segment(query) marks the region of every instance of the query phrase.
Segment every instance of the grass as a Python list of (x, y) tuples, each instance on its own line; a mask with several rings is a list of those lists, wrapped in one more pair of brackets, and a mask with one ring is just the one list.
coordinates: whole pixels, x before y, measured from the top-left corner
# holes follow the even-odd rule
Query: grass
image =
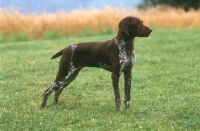
[[(115, 110), (113, 90), (111, 83), (110, 72), (95, 68), (86, 68), (82, 70), (74, 82), (69, 85), (62, 93), (57, 105), (53, 105), (53, 93), (49, 99), (47, 105), (44, 109), (40, 110), (39, 106), (42, 100), (44, 90), (52, 83), (57, 73), (59, 58), (52, 61), (48, 60), (50, 56), (62, 48), (70, 44), (85, 41), (102, 41), (110, 39), (114, 37), (115, 33), (105, 35), (83, 36), (62, 37), (54, 40), (41, 39), (23, 42), (9, 42), (0, 44), (1, 55), (0, 60), (0, 116), (0, 130), (14, 130), (18, 131), (25, 130), (48, 130), (52, 131), (61, 130), (137, 130), (200, 130), (200, 77), (200, 51), (199, 39), (200, 29), (154, 29), (153, 33), (147, 38), (136, 38), (135, 45), (136, 49), (137, 61), (133, 70), (132, 88), (131, 95), (131, 108), (120, 113)], [(121, 96), (123, 99), (123, 77), (120, 78), (120, 86)]]

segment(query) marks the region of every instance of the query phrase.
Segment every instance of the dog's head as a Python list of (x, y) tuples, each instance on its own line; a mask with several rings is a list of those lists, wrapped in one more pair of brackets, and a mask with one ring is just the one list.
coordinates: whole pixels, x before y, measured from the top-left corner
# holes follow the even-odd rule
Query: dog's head
[(130, 16), (126, 16), (128, 17), (123, 18), (120, 22), (118, 26), (120, 31), (124, 32), (127, 36), (132, 37), (137, 37), (135, 36), (141, 37), (145, 37), (149, 36), (149, 35), (152, 31), (152, 29), (148, 27), (143, 24), (143, 21), (136, 17)]

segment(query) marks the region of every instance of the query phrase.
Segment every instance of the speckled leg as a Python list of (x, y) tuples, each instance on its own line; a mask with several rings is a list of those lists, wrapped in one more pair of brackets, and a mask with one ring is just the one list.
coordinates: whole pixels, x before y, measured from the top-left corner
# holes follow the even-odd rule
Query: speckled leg
[(126, 70), (128, 71), (124, 71), (124, 79), (125, 93), (125, 100), (124, 101), (126, 109), (130, 108), (130, 95), (131, 85), (132, 75), (132, 71), (130, 70)]
[(55, 94), (54, 101), (55, 104), (59, 102), (58, 101), (60, 95), (65, 87), (69, 85), (76, 77), (78, 74), (80, 70), (81, 69), (74, 69), (74, 71), (72, 71), (72, 73), (64, 79), (63, 84), (59, 89), (55, 90)]
[(55, 104), (59, 103), (58, 102), (59, 97), (63, 90), (63, 89), (64, 88), (55, 90), (54, 105)]
[(117, 111), (122, 111), (121, 101), (120, 97), (119, 88), (118, 82), (119, 84), (119, 75), (114, 73), (112, 73), (112, 79), (114, 92), (115, 98), (115, 102)]
[(54, 82), (55, 83), (52, 83), (50, 87), (47, 89), (45, 91), (44, 95), (43, 100), (40, 107), (43, 108), (45, 106), (48, 99), (48, 98), (53, 91), (57, 88), (59, 88), (60, 85), (58, 83)]

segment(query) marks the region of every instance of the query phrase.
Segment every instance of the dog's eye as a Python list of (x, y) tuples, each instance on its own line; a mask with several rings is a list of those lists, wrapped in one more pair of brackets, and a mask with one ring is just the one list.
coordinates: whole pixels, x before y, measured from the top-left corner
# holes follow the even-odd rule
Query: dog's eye
[(143, 21), (138, 21), (138, 23), (143, 24)]

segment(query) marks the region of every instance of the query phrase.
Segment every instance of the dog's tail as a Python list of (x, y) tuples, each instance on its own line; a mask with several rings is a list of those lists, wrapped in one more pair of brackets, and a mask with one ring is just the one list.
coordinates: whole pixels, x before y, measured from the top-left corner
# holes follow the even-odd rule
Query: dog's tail
[(52, 59), (50, 60), (57, 58), (59, 56), (61, 56), (64, 49), (61, 50), (49, 58)]

